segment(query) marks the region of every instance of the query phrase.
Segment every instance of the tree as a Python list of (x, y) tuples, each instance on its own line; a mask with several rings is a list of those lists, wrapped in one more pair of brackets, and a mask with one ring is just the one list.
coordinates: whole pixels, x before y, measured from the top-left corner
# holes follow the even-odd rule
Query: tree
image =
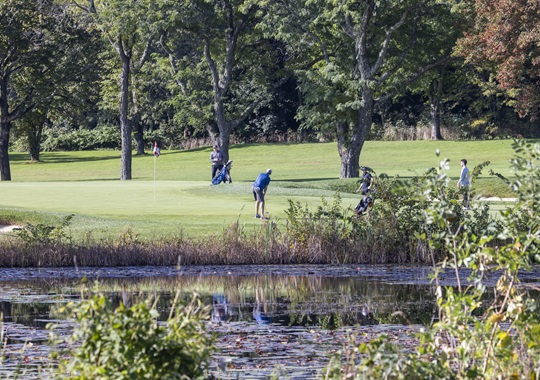
[(95, 33), (88, 33), (79, 25), (75, 21), (67, 4), (59, 2), (49, 11), (54, 14), (55, 26), (54, 34), (49, 34), (48, 41), (50, 60), (45, 70), (25, 72), (28, 81), (35, 84), (34, 99), (36, 103), (32, 110), (27, 113), (14, 124), (20, 134), (26, 135), (31, 161), (36, 162), (40, 160), (41, 138), (45, 124), (51, 124), (51, 119), (59, 119), (68, 120), (73, 117), (87, 112), (90, 107), (94, 107), (97, 79), (99, 74), (97, 56), (101, 47)]
[(426, 0), (384, 1), (368, 0), (360, 2), (347, 0), (333, 1), (323, 0), (294, 2), (284, 0), (267, 3), (271, 10), (267, 14), (267, 20), (277, 38), (285, 39), (292, 48), (291, 54), (302, 57), (298, 70), (305, 99), (304, 106), (299, 110), (304, 124), (325, 129), (334, 128), (341, 161), (341, 178), (358, 177), (360, 154), (372, 123), (373, 113), (378, 104), (393, 96), (426, 72), (449, 60), (451, 52), (447, 45), (440, 47), (434, 43), (434, 35), (441, 32), (436, 25), (439, 21), (451, 16), (449, 7), (438, 1)]
[(194, 0), (183, 10), (178, 9), (178, 13), (182, 12), (182, 17), (164, 33), (161, 44), (168, 56), (173, 73), (178, 95), (175, 99), (181, 108), (180, 112), (195, 125), (201, 125), (206, 129), (214, 143), (219, 144), (227, 160), (231, 132), (247, 119), (257, 109), (268, 102), (269, 85), (271, 74), (276, 70), (274, 53), (269, 43), (256, 28), (262, 15), (260, 8), (245, 0)]
[[(413, 92), (417, 92), (424, 95), (428, 98), (431, 118), (431, 139), (435, 140), (439, 140), (443, 138), (441, 131), (441, 114), (445, 101), (452, 97), (459, 90), (455, 85), (461, 82), (460, 77), (464, 75), (463, 69), (462, 60), (455, 58), (452, 61), (438, 66), (429, 71), (419, 79), (414, 81), (409, 87)], [(457, 40), (467, 28), (469, 25), (467, 18), (463, 18), (461, 12), (454, 7), (450, 8), (442, 7), (436, 11), (436, 21), (430, 24), (430, 37), (424, 43), (424, 48), (419, 52), (425, 56), (419, 61), (425, 61), (430, 59), (429, 55), (438, 50), (447, 52), (453, 49)]]
[(57, 31), (57, 26), (62, 24), (62, 14), (58, 12), (53, 0), (6, 0), (0, 2), (0, 178), (4, 181), (11, 181), (11, 175), (8, 150), (10, 139), (10, 132), (14, 121), (18, 120), (37, 105), (37, 96), (47, 83), (39, 79), (54, 71), (56, 66), (55, 55), (54, 35)]
[(122, 145), (121, 152), (121, 167), (120, 180), (128, 180), (132, 179), (132, 121), (139, 116), (129, 112), (133, 107), (134, 97), (130, 85), (149, 57), (152, 44), (158, 38), (159, 22), (159, 2), (148, 0), (139, 1), (135, 0), (114, 0), (110, 1), (94, 0), (89, 0), (88, 5), (83, 5), (74, 0), (72, 2), (90, 18), (92, 23), (98, 27), (115, 52), (120, 61), (121, 66), (119, 83), (120, 91), (119, 117), (120, 123)]
[(479, 70), (485, 70), (495, 74), (499, 86), (513, 99), (511, 103), (522, 117), (529, 115), (533, 118), (538, 117), (540, 101), (540, 3), (535, 0), (470, 0), (466, 3), (474, 10), (472, 31), (468, 32), (458, 43), (457, 53), (465, 58), (467, 62), (471, 63)]

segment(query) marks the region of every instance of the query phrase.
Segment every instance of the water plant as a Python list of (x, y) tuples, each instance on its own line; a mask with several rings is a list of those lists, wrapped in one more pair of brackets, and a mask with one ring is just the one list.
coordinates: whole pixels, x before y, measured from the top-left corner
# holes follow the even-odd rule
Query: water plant
[(60, 362), (56, 372), (56, 378), (76, 380), (91, 379), (199, 379), (206, 378), (206, 372), (213, 345), (213, 337), (206, 332), (204, 321), (208, 316), (208, 310), (194, 297), (190, 303), (182, 304), (177, 299), (172, 303), (169, 316), (165, 322), (158, 322), (157, 300), (147, 299), (129, 306), (123, 303), (115, 307), (96, 287), (91, 291), (83, 287), (83, 301), (76, 303), (70, 302), (64, 310), (78, 323), (68, 341), (68, 349), (61, 349), (57, 339), (56, 344), (59, 348), (52, 357)]
[[(417, 336), (418, 346), (414, 352), (404, 352), (384, 335), (368, 344), (355, 345), (352, 340), (348, 350), (336, 355), (327, 367), (325, 378), (370, 379), (374, 378), (399, 379), (540, 379), (540, 316), (538, 304), (529, 296), (526, 284), (520, 283), (519, 272), (528, 269), (533, 261), (539, 262), (540, 224), (540, 195), (537, 190), (540, 173), (540, 145), (517, 140), (513, 144), (515, 155), (511, 163), (517, 179), (507, 182), (518, 195), (516, 203), (500, 213), (499, 217), (486, 223), (478, 223), (478, 213), (464, 214), (462, 218), (454, 218), (457, 199), (447, 197), (448, 178), (445, 172), (448, 168), (448, 160), (441, 160), (437, 169), (429, 171), (421, 185), (423, 197), (436, 200), (423, 211), (424, 231), (416, 236), (426, 243), (434, 264), (433, 283), (436, 289), (438, 313), (432, 324)], [(453, 273), (457, 282), (455, 287), (441, 286), (440, 277), (443, 273), (447, 276)], [(488, 279), (496, 284), (488, 287)], [(486, 298), (493, 300), (486, 304)]]

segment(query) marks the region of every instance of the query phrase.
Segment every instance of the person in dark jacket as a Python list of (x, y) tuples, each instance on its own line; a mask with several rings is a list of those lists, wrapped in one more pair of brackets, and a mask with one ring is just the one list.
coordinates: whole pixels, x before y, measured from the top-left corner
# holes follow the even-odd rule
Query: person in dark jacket
[(363, 195), (367, 195), (370, 190), (371, 192), (371, 189), (373, 181), (373, 177), (369, 171), (364, 165), (362, 168), (361, 166), (362, 174), (362, 175), (359, 188), (354, 192), (357, 193), (361, 191), (362, 196)]
[(216, 172), (217, 173), (223, 168), (224, 164), (223, 165), (224, 156), (222, 152), (217, 145), (213, 145), (213, 150), (211, 154), (210, 155), (210, 160), (212, 164), (212, 179), (216, 176)]

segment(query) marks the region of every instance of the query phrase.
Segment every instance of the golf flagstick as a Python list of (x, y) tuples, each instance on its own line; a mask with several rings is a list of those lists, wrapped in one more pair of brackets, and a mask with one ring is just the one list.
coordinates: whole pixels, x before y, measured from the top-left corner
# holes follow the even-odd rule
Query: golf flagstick
[(160, 150), (157, 144), (157, 141), (155, 141), (154, 144), (153, 152), (154, 158), (154, 203), (156, 200), (156, 168), (157, 156), (158, 158), (160, 154)]

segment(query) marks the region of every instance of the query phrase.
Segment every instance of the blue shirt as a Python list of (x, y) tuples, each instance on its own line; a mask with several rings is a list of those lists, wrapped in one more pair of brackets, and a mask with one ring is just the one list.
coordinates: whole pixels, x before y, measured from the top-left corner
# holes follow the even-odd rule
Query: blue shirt
[(269, 184), (271, 180), (270, 177), (271, 176), (267, 173), (261, 173), (257, 178), (252, 186), (257, 187), (262, 190), (266, 188)]

